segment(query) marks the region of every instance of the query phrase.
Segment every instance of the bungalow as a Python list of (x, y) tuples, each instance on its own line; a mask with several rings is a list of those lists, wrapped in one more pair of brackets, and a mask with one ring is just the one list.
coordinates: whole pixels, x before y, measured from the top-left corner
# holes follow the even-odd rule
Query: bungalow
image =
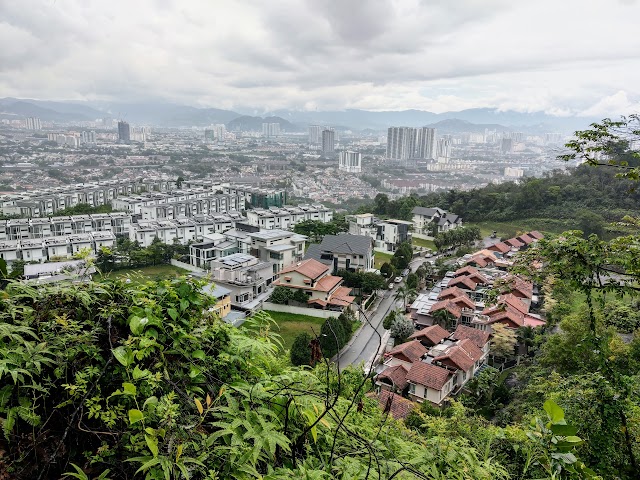
[(427, 353), (427, 348), (419, 341), (414, 339), (396, 346), (390, 351), (385, 354), (386, 358), (384, 362), (385, 366), (390, 367), (401, 365), (408, 367), (415, 362), (420, 361), (423, 356)]
[(375, 242), (371, 236), (342, 234), (343, 235), (326, 235), (320, 244), (314, 244), (310, 245), (303, 259), (312, 258), (332, 267), (332, 274), (342, 269), (353, 271), (362, 271), (366, 272), (374, 269), (374, 248)]
[(447, 369), (431, 364), (420, 362), (415, 362), (409, 369), (406, 379), (409, 385), (408, 394), (410, 399), (421, 403), (426, 400), (437, 405), (441, 405), (443, 401), (454, 388), (453, 380), (455, 377), (454, 373)]
[(279, 277), (272, 285), (302, 290), (308, 298), (307, 302), (310, 307), (341, 311), (346, 308), (350, 308), (356, 297), (350, 296), (351, 288), (341, 286), (343, 281), (342, 277), (334, 276), (329, 274), (330, 267), (314, 259), (307, 259), (285, 268), (278, 273)]
[(446, 231), (462, 226), (462, 218), (457, 215), (449, 213), (439, 208), (435, 208), (415, 207), (412, 212), (413, 216), (412, 221), (413, 219), (414, 230), (419, 233), (424, 233), (431, 234), (435, 228), (437, 234)]
[(438, 325), (432, 325), (416, 332), (410, 335), (409, 339), (413, 340), (417, 340), (421, 342), (425, 347), (431, 347), (439, 343), (450, 335), (448, 331)]
[(483, 360), (489, 352), (489, 346), (490, 348), (489, 340), (491, 335), (489, 332), (463, 325), (458, 325), (455, 331), (451, 334), (450, 338), (454, 340), (471, 340), (483, 353)]
[(453, 384), (454, 388), (461, 388), (466, 382), (472, 378), (476, 370), (484, 360), (486, 356), (484, 352), (479, 348), (469, 339), (446, 342), (433, 347), (429, 352), (433, 364), (448, 369), (455, 374)]

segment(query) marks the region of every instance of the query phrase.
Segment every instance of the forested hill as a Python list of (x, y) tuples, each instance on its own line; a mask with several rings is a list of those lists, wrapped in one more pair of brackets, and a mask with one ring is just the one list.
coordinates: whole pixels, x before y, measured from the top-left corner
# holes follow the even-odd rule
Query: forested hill
[(385, 194), (378, 195), (373, 205), (361, 207), (360, 211), (369, 210), (377, 214), (403, 218), (409, 221), (413, 206), (438, 207), (462, 216), (465, 221), (477, 222), (486, 221), (506, 221), (530, 218), (575, 219), (587, 212), (601, 216), (604, 221), (614, 222), (629, 214), (636, 214), (640, 206), (640, 193), (637, 183), (627, 180), (616, 178), (616, 172), (612, 169), (581, 166), (569, 172), (556, 171), (542, 178), (526, 178), (519, 184), (512, 182), (489, 186), (468, 191), (453, 190), (420, 196), (413, 195), (390, 202)]

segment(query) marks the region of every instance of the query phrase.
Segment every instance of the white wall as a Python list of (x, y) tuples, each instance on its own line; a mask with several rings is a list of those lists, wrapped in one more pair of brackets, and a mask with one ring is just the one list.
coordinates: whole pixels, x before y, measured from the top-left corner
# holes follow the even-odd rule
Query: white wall
[(264, 302), (263, 307), (264, 310), (270, 310), (280, 312), (290, 313), (310, 316), (314, 317), (323, 318), (336, 317), (340, 315), (340, 312), (310, 308), (301, 307), (288, 305), (276, 304), (269, 302)]

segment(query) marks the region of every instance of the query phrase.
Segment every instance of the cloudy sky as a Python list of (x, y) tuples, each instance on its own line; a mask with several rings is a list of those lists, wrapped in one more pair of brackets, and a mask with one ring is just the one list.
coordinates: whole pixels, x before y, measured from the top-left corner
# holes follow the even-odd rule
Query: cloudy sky
[(640, 111), (640, 0), (224, 0), (0, 0), (0, 96), (65, 100), (162, 100), (198, 106), (264, 111), (286, 108), (301, 110), (327, 110), (353, 108), (388, 110), (413, 108), (439, 112), (476, 107), (492, 107), (522, 111), (540, 111), (560, 115), (614, 115)]

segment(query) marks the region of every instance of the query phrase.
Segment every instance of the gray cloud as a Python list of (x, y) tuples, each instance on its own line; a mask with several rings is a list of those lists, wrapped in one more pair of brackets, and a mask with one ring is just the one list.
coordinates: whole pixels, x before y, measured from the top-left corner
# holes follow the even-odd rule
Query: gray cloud
[(415, 108), (438, 111), (484, 106), (532, 111), (541, 110), (562, 114), (612, 110), (611, 115), (640, 108), (640, 39), (634, 34), (640, 6), (639, 2), (595, 0), (512, 2), (505, 0), (301, 0), (213, 2), (209, 0), (112, 0), (106, 3), (98, 0), (22, 0), (18, 2), (0, 2), (0, 95), (36, 98), (139, 101), (154, 99), (220, 108), (297, 109), (340, 109), (345, 108), (390, 109)]

